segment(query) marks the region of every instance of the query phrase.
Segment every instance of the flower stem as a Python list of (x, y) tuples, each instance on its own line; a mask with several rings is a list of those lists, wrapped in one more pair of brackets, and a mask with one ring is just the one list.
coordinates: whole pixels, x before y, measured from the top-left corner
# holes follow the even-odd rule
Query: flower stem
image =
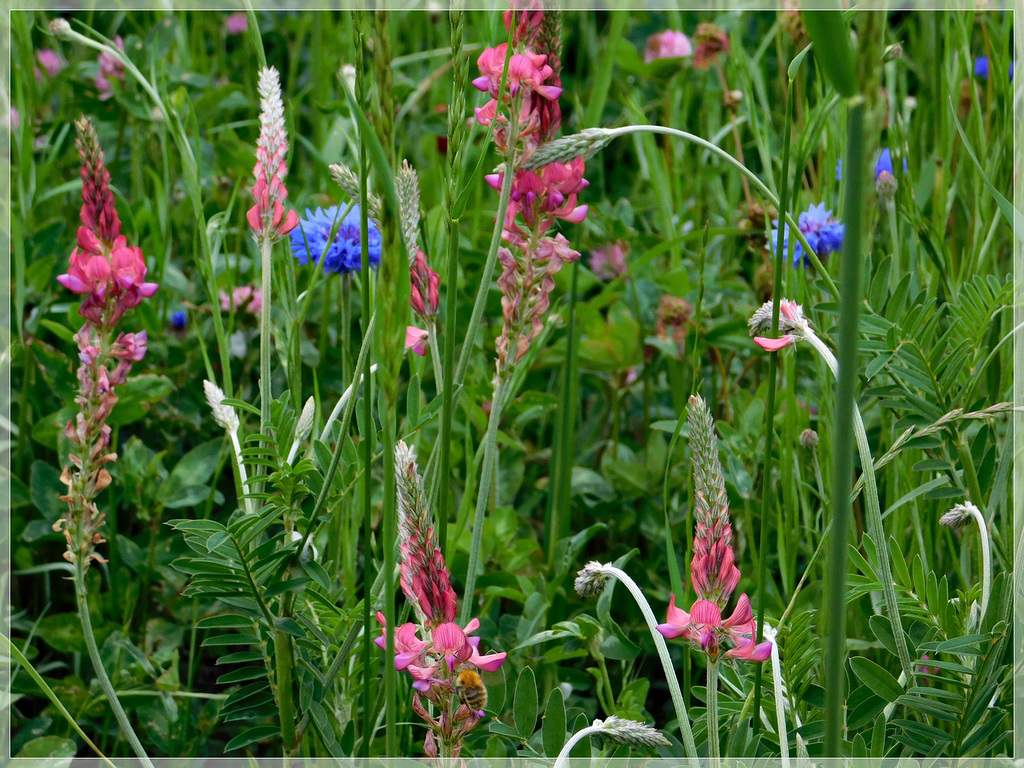
[(974, 505), (969, 506), (971, 513), (977, 523), (981, 540), (983, 573), (982, 584), (982, 598), (979, 623), (984, 621), (990, 599), (992, 578), (991, 573), (991, 546), (986, 521), (980, 510)]
[(271, 388), (271, 302), (272, 280), (271, 252), (272, 246), (269, 238), (264, 237), (260, 239), (261, 265), (261, 282), (263, 297), (260, 318), (260, 379), (259, 383), (261, 407), (260, 432), (265, 438), (269, 438), (272, 393)]
[(469, 619), (472, 613), (476, 574), (479, 567), (480, 552), (485, 514), (489, 499), (497, 460), (497, 432), (502, 410), (503, 380), (498, 376), (495, 380), (491, 409), (484, 446), (483, 462), (472, 531), (472, 537), (464, 592), (460, 612), (460, 623), (465, 624)]
[[(277, 688), (277, 699), (281, 730), (283, 755), (288, 756), (295, 745), (296, 736), (295, 725), (295, 713), (293, 695), (292, 673), (294, 662), (290, 636), (286, 632), (275, 628), (273, 632)], [(287, 593), (282, 600), (281, 618), (287, 617), (290, 605), (290, 597)]]
[(602, 732), (602, 725), (589, 725), (572, 735), (565, 743), (560, 751), (554, 764), (553, 768), (566, 768), (571, 750), (584, 738)]
[[(720, 759), (719, 727), (718, 716), (718, 661), (711, 661), (707, 669), (707, 706), (708, 756), (713, 762)], [(759, 717), (759, 713), (755, 710), (755, 720)]]
[(87, 598), (88, 594), (85, 582), (86, 567), (83, 558), (78, 558), (74, 568), (74, 582), (77, 607), (89, 656), (101, 687), (112, 709), (114, 716), (125, 735), (133, 751), (140, 760), (145, 768), (153, 768), (153, 764), (146, 753), (121, 704), (112, 683), (107, 674), (97, 647), (90, 616)]
[(622, 570), (613, 566), (605, 566), (601, 569), (606, 575), (615, 577), (624, 585), (634, 598), (648, 626), (660, 659), (672, 699), (683, 745), (688, 757), (696, 759), (697, 753), (689, 718), (665, 639), (657, 629), (657, 621), (645, 596), (633, 579)]

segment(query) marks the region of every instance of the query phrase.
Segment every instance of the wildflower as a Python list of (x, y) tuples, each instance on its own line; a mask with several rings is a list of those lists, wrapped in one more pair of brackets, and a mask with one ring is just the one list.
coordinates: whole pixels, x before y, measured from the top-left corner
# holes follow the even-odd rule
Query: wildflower
[(974, 72), (975, 76), (982, 80), (986, 80), (989, 78), (990, 70), (988, 57), (985, 56), (976, 57), (974, 64)]
[[(550, 227), (556, 217), (572, 223), (580, 223), (585, 219), (589, 207), (585, 205), (577, 205), (577, 195), (590, 184), (583, 176), (585, 163), (580, 157), (566, 163), (552, 162), (535, 171), (519, 171), (512, 184), (509, 207), (506, 213), (505, 229), (523, 237), (523, 233), (514, 220), (519, 215), (529, 227), (538, 227), (541, 234)], [(488, 184), (497, 190), (501, 188), (504, 174), (492, 174), (484, 177)]]
[(800, 435), (799, 439), (801, 446), (808, 450), (813, 451), (817, 449), (819, 442), (819, 437), (816, 431), (808, 428), (803, 430)]
[[(336, 205), (324, 210), (318, 207), (315, 212), (307, 208), (304, 219), (298, 222), (299, 226), (291, 231), (291, 249), (300, 264), (305, 265), (311, 262), (321, 264), (325, 273), (347, 274), (361, 269), (362, 253), (360, 238), (360, 208), (354, 205), (342, 220), (340, 210)], [(373, 223), (368, 221), (368, 247), (369, 263), (373, 268), (380, 264), (381, 237)]]
[[(43, 49), (38, 51), (36, 57), (39, 64), (50, 78), (55, 77), (66, 65), (57, 52), (51, 49)], [(41, 74), (37, 68), (37, 75), (41, 78)]]
[(644, 61), (647, 65), (656, 60), (667, 59), (679, 59), (692, 55), (692, 46), (690, 41), (683, 32), (671, 30), (666, 31), (652, 35), (648, 39), (646, 44)]
[(629, 250), (628, 244), (622, 239), (596, 248), (591, 252), (589, 264), (590, 269), (599, 280), (611, 280), (627, 272), (626, 256)]
[(410, 304), (413, 310), (422, 318), (428, 318), (436, 315), (439, 309), (439, 292), (440, 276), (428, 266), (425, 254), (421, 250), (417, 250), (417, 255), (410, 267)]
[[(510, 8), (503, 13), (503, 20), (506, 30), (513, 32), (513, 45), (517, 47), (521, 46), (532, 47), (536, 42), (544, 17), (544, 10), (539, 0), (511, 0)], [(511, 30), (514, 24), (515, 29)]]
[(748, 597), (744, 594), (739, 597), (731, 615), (723, 620), (723, 612), (740, 579), (739, 569), (735, 566), (728, 504), (711, 413), (702, 398), (692, 396), (688, 410), (694, 471), (696, 529), (690, 571), (690, 578), (697, 597), (689, 612), (679, 609), (672, 594), (665, 623), (658, 625), (657, 630), (668, 639), (682, 637), (707, 655), (710, 661), (715, 662), (724, 651), (724, 657), (763, 662), (771, 655), (771, 641), (755, 644), (753, 638), (756, 626)]
[(259, 315), (262, 308), (263, 292), (261, 288), (255, 288), (251, 285), (235, 286), (230, 295), (222, 289), (219, 293), (220, 311), (225, 312), (244, 309), (251, 314)]
[[(99, 69), (95, 82), (101, 100), (108, 100), (113, 94), (112, 80), (119, 80), (123, 82), (125, 77), (123, 64), (117, 57), (104, 51), (98, 56)], [(123, 53), (125, 48), (122, 38), (118, 35), (114, 41), (115, 46)]]
[[(484, 712), (471, 710), (457, 697), (454, 685), (458, 674), (467, 670), (495, 672), (504, 664), (506, 653), (482, 654), (479, 650), (480, 638), (474, 635), (481, 622), (473, 617), (464, 627), (456, 623), (457, 597), (451, 586), (449, 573), (435, 533), (433, 517), (427, 505), (422, 480), (418, 473), (413, 449), (400, 440), (395, 449), (395, 467), (398, 498), (398, 528), (401, 557), (400, 582), (403, 592), (414, 608), (418, 621), (406, 623), (392, 630), (395, 669), (408, 672), (413, 681), (412, 710), (425, 720), (430, 730), (428, 749), (446, 756), (458, 756), (464, 736), (480, 721)], [(376, 618), (382, 626), (381, 635), (373, 641), (383, 650), (387, 648), (388, 627), (385, 616), (378, 611)], [(422, 702), (423, 696), (436, 706), (435, 713), (429, 712)]]
[(267, 238), (272, 242), (282, 238), (294, 229), (298, 223), (298, 216), (293, 210), (285, 213), (283, 202), (288, 197), (284, 181), (287, 174), (286, 158), (288, 151), (287, 133), (285, 128), (279, 76), (275, 67), (261, 69), (258, 87), (261, 103), (260, 123), (261, 127), (256, 154), (257, 160), (253, 171), (256, 181), (252, 191), (256, 203), (247, 213), (248, 223), (258, 238)]
[(804, 318), (802, 307), (792, 300), (780, 299), (779, 330), (783, 335), (777, 338), (767, 338), (762, 335), (772, 331), (772, 301), (767, 301), (754, 313), (748, 322), (748, 326), (755, 342), (767, 351), (777, 351), (791, 345), (804, 338), (809, 327)]
[(412, 326), (407, 326), (406, 334), (405, 347), (422, 356), (426, 355), (429, 336), (428, 331)]
[(64, 532), (67, 543), (66, 560), (84, 566), (92, 559), (102, 560), (94, 548), (104, 541), (99, 532), (103, 517), (94, 504), (95, 495), (110, 484), (111, 476), (105, 465), (117, 459), (111, 449), (111, 428), (106, 422), (118, 399), (114, 389), (125, 382), (133, 364), (143, 360), (148, 342), (146, 331), (115, 334), (116, 325), (126, 312), (157, 291), (157, 284), (145, 282), (147, 270), (141, 249), (127, 245), (109, 188), (109, 176), (93, 125), (85, 116), (75, 123), (78, 135), (76, 143), (82, 163), (82, 206), (76, 246), (71, 255), (68, 272), (57, 277), (59, 284), (84, 297), (78, 313), (87, 320), (74, 337), (78, 347), (79, 413), (67, 423), (64, 434), (72, 444), (69, 464), (60, 474), (68, 492), (60, 498), (68, 504), (67, 514), (55, 523), (54, 530)]
[(173, 312), (171, 319), (171, 325), (172, 329), (179, 332), (184, 330), (186, 326), (186, 312), (183, 310)]
[[(831, 210), (825, 210), (824, 203), (814, 206), (799, 215), (798, 224), (799, 229), (816, 255), (823, 257), (830, 253), (838, 251), (842, 246), (844, 227), (833, 216)], [(807, 265), (809, 258), (804, 252), (802, 243), (796, 241), (793, 247), (793, 266)], [(784, 227), (783, 242), (784, 253), (788, 253), (790, 232), (788, 223)], [(776, 219), (773, 223), (773, 234), (768, 247), (773, 250), (777, 239), (778, 222)]]
[[(515, 97), (521, 88), (533, 94), (549, 100), (557, 100), (562, 92), (562, 87), (545, 83), (554, 73), (552, 68), (546, 64), (547, 56), (527, 50), (521, 53), (513, 53), (509, 61), (506, 86), (509, 96)], [(471, 82), (475, 87), (487, 93), (495, 100), (498, 96), (506, 58), (507, 44), (502, 44), (492, 48), (485, 49), (478, 58), (478, 67), (482, 74)]]
[(668, 352), (677, 359), (682, 359), (685, 351), (686, 326), (694, 311), (690, 303), (678, 297), (665, 294), (660, 298), (657, 314), (657, 320), (654, 334), (658, 340), (666, 344)]
[(227, 16), (224, 21), (224, 29), (227, 35), (240, 35), (245, 33), (248, 28), (248, 18), (246, 12), (236, 12)]
[[(880, 153), (875, 168), (875, 184), (876, 190), (880, 196), (891, 199), (899, 186), (894, 174), (889, 148), (883, 148)], [(903, 172), (907, 173), (907, 162), (905, 157), (903, 163)]]
[(698, 24), (694, 38), (697, 44), (693, 60), (694, 67), (700, 69), (707, 68), (709, 63), (717, 63), (717, 55), (729, 53), (730, 44), (726, 32), (716, 25), (708, 23)]

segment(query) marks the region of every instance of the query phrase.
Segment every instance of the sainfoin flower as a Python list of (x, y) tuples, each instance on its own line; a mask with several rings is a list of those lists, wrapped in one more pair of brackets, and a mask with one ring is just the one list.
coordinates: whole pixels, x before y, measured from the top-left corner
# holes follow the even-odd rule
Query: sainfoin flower
[(735, 565), (728, 503), (711, 413), (703, 399), (692, 395), (687, 409), (694, 471), (696, 531), (694, 538), (694, 551), (690, 567), (690, 579), (697, 597), (689, 612), (676, 607), (676, 596), (672, 595), (665, 622), (656, 628), (666, 638), (683, 638), (714, 662), (721, 657), (763, 662), (771, 655), (771, 641), (754, 643), (756, 625), (748, 596), (742, 593), (729, 617), (723, 618), (726, 606), (740, 579), (740, 571)]
[(252, 192), (256, 204), (247, 212), (247, 220), (257, 238), (266, 238), (273, 242), (282, 238), (294, 229), (298, 223), (298, 215), (293, 211), (285, 211), (284, 202), (288, 195), (284, 180), (287, 174), (288, 141), (284, 121), (284, 113), (279, 76), (276, 68), (270, 67), (260, 71), (258, 87), (261, 104), (260, 124), (261, 130), (257, 143), (256, 162), (253, 172), (256, 180)]
[(649, 64), (653, 61), (661, 59), (676, 59), (692, 55), (692, 46), (690, 40), (683, 32), (672, 30), (664, 30), (666, 31), (649, 36), (646, 44), (644, 62)]
[(74, 337), (78, 346), (78, 415), (66, 424), (64, 435), (71, 442), (70, 465), (64, 467), (61, 477), (68, 491), (60, 498), (68, 504), (67, 513), (53, 527), (64, 532), (67, 542), (66, 560), (87, 565), (90, 559), (100, 559), (94, 548), (103, 541), (99, 532), (103, 517), (94, 504), (95, 495), (109, 485), (112, 479), (105, 465), (117, 458), (111, 447), (111, 428), (106, 422), (118, 400), (115, 389), (126, 381), (133, 364), (145, 358), (148, 341), (146, 332), (117, 332), (116, 325), (125, 313), (153, 294), (159, 286), (145, 281), (147, 269), (141, 249), (128, 245), (120, 231), (120, 222), (109, 187), (109, 176), (92, 122), (83, 117), (75, 123), (78, 133), (77, 146), (82, 162), (82, 208), (76, 246), (71, 255), (68, 272), (57, 277), (58, 283), (83, 297), (79, 313), (86, 321)]
[(261, 288), (256, 288), (250, 285), (244, 285), (233, 288), (230, 295), (224, 290), (219, 291), (219, 304), (222, 312), (237, 311), (244, 310), (253, 315), (259, 315), (261, 311), (263, 302), (263, 292)]
[[(483, 710), (470, 710), (457, 696), (454, 685), (458, 673), (470, 671), (496, 672), (505, 661), (506, 653), (483, 654), (479, 652), (480, 638), (474, 634), (481, 624), (474, 617), (464, 627), (456, 623), (457, 597), (451, 585), (449, 573), (435, 533), (433, 516), (427, 505), (413, 450), (400, 440), (395, 448), (395, 468), (398, 499), (398, 528), (401, 559), (399, 584), (415, 610), (417, 623), (408, 622), (396, 628), (393, 637), (395, 669), (408, 671), (413, 681), (413, 711), (425, 720), (430, 731), (428, 747), (436, 751), (439, 743), (446, 757), (458, 756), (462, 739), (484, 716)], [(378, 612), (377, 619), (383, 630), (374, 643), (386, 650), (388, 629), (384, 615)], [(421, 700), (425, 697), (436, 706), (433, 712), (428, 711)]]
[[(834, 218), (831, 210), (826, 210), (824, 203), (817, 205), (813, 205), (798, 217), (798, 227), (817, 256), (823, 257), (830, 253), (839, 251), (842, 247), (844, 226)], [(802, 243), (797, 240), (793, 246), (793, 266), (809, 264), (809, 257), (804, 251)], [(784, 253), (788, 253), (790, 232), (788, 223), (784, 227), (783, 242)], [(778, 222), (776, 219), (773, 223), (773, 233), (768, 245), (774, 251), (777, 239)]]
[(39, 64), (50, 78), (55, 77), (66, 65), (57, 52), (51, 49), (43, 49), (38, 51), (36, 57)]
[[(108, 100), (113, 94), (112, 80), (118, 80), (123, 81), (125, 77), (124, 66), (118, 58), (104, 51), (98, 57), (99, 70), (95, 82), (101, 100)], [(122, 53), (125, 49), (122, 38), (118, 35), (114, 40), (114, 44)]]
[(227, 16), (224, 21), (224, 26), (225, 32), (229, 35), (239, 35), (245, 33), (248, 28), (248, 20), (246, 12), (236, 12)]
[[(306, 208), (305, 216), (290, 233), (292, 251), (302, 266), (312, 262), (321, 265), (325, 273), (347, 274), (362, 269), (362, 251), (360, 239), (360, 208), (354, 205), (342, 218), (343, 209), (333, 206), (325, 210), (318, 207), (315, 211)], [(368, 221), (367, 247), (370, 266), (376, 267), (380, 264), (381, 237), (373, 223)]]
[(405, 348), (412, 351), (421, 356), (426, 355), (429, 336), (429, 331), (414, 326), (407, 326), (405, 344)]
[(629, 251), (629, 246), (624, 240), (618, 240), (593, 249), (590, 254), (589, 267), (597, 278), (603, 280), (610, 280), (626, 273), (627, 269), (626, 257)]

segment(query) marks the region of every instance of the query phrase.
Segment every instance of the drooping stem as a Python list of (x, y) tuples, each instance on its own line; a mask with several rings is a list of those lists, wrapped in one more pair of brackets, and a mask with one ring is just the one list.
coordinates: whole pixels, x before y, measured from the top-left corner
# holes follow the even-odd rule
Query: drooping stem
[[(718, 716), (718, 661), (711, 661), (707, 669), (707, 707), (708, 755), (713, 762), (720, 759), (719, 727)], [(755, 719), (759, 717), (759, 713), (755, 711)]]
[[(852, 404), (852, 425), (863, 474), (867, 532), (876, 545), (882, 590), (904, 678), (908, 680), (913, 680), (913, 667), (902, 626), (891, 568), (888, 544), (883, 525), (873, 459), (863, 420), (856, 402)], [(840, 371), (838, 361), (826, 344), (813, 331), (806, 334), (807, 340), (821, 356), (829, 369), (838, 379)]]
[(130, 722), (126, 713), (121, 705), (114, 687), (105, 670), (96, 642), (88, 606), (88, 594), (85, 582), (86, 566), (82, 559), (78, 557), (74, 569), (74, 584), (78, 612), (88, 653), (101, 687), (110, 705), (116, 720), (127, 739), (133, 751), (140, 760), (145, 768), (154, 768)]
[(497, 460), (497, 432), (502, 410), (503, 382), (499, 376), (495, 381), (491, 406), (484, 446), (483, 462), (472, 531), (472, 535), (464, 593), (460, 611), (460, 621), (463, 625), (469, 620), (473, 611), (476, 575), (479, 565), (484, 520), (493, 482)]
[(607, 565), (601, 568), (603, 574), (618, 579), (628, 590), (636, 602), (647, 624), (659, 656), (673, 703), (683, 745), (688, 757), (696, 759), (697, 753), (688, 714), (678, 682), (665, 639), (657, 629), (658, 623), (646, 597), (633, 579), (622, 570), (613, 566)]

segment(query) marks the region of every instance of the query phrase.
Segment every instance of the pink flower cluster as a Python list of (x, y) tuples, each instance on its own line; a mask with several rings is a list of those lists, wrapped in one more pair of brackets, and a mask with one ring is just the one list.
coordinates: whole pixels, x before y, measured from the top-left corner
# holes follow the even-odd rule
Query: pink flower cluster
[(243, 309), (250, 314), (259, 315), (262, 309), (263, 293), (262, 288), (256, 288), (250, 285), (243, 285), (234, 287), (230, 295), (224, 289), (219, 292), (220, 311), (228, 312), (233, 309), (238, 311)]
[(429, 267), (426, 256), (422, 250), (418, 250), (417, 255), (410, 266), (410, 304), (415, 313), (424, 320), (438, 314), (440, 299), (439, 295), (440, 279), (439, 275)]
[(650, 64), (655, 61), (666, 59), (680, 59), (692, 56), (693, 66), (698, 69), (706, 69), (710, 63), (717, 63), (717, 55), (729, 53), (730, 44), (726, 32), (716, 25), (708, 23), (702, 23), (697, 26), (693, 39), (696, 43), (696, 50), (689, 38), (682, 31), (668, 30), (652, 35), (648, 38), (645, 48), (645, 63)]
[(589, 263), (589, 268), (599, 280), (611, 280), (622, 275), (627, 272), (627, 257), (629, 250), (629, 244), (622, 240), (618, 240), (596, 248), (591, 251)]
[(285, 211), (283, 204), (288, 195), (284, 180), (288, 171), (286, 161), (288, 149), (279, 76), (276, 68), (270, 67), (260, 71), (258, 89), (261, 100), (261, 132), (257, 143), (256, 162), (253, 172), (256, 180), (252, 193), (256, 203), (247, 213), (247, 221), (258, 239), (266, 238), (273, 242), (282, 239), (298, 225), (299, 219), (295, 211)]
[(735, 565), (728, 505), (711, 412), (701, 397), (690, 397), (688, 417), (695, 476), (695, 514), (697, 522), (690, 572), (691, 582), (697, 597), (689, 612), (678, 608), (672, 595), (665, 622), (656, 628), (666, 638), (683, 638), (708, 656), (709, 661), (717, 662), (724, 652), (724, 657), (752, 661), (764, 661), (770, 656), (772, 645), (769, 640), (756, 645), (753, 639), (756, 627), (749, 599), (745, 593), (740, 596), (731, 615), (723, 620), (723, 613), (740, 580), (740, 571)]
[[(113, 87), (112, 80), (119, 80), (123, 82), (125, 78), (125, 71), (123, 63), (116, 57), (106, 52), (101, 52), (98, 58), (99, 70), (95, 80), (95, 84), (99, 92), (99, 99), (108, 100), (113, 94)], [(125, 51), (124, 43), (121, 37), (117, 36), (114, 41), (115, 45), (121, 52)]]
[[(42, 49), (37, 52), (36, 56), (39, 67), (35, 67), (35, 76), (37, 81), (41, 82), (43, 79), (43, 71), (45, 71), (47, 77), (52, 78), (67, 66), (58, 53), (51, 49)], [(42, 71), (38, 68), (42, 66)]]
[(157, 284), (146, 281), (147, 269), (141, 248), (127, 245), (126, 237), (120, 234), (121, 225), (109, 186), (110, 178), (91, 122), (84, 118), (76, 124), (79, 130), (77, 145), (82, 161), (82, 206), (76, 248), (72, 251), (68, 272), (57, 277), (59, 283), (76, 294), (86, 296), (78, 312), (91, 323), (111, 327), (129, 310), (139, 305), (143, 299), (151, 297), (158, 288)]
[(692, 45), (686, 35), (679, 31), (669, 30), (649, 36), (646, 44), (644, 61), (648, 64), (656, 60), (667, 59), (678, 59), (692, 55)]
[[(463, 627), (456, 623), (457, 597), (450, 583), (450, 576), (434, 530), (433, 517), (428, 508), (422, 482), (417, 470), (414, 451), (400, 440), (395, 451), (401, 564), (400, 583), (404, 593), (416, 611), (419, 623), (407, 622), (394, 630), (394, 668), (408, 672), (413, 681), (413, 710), (425, 720), (430, 730), (426, 743), (427, 756), (437, 757), (439, 740), (446, 758), (458, 756), (462, 739), (485, 715), (482, 710), (472, 710), (458, 697), (454, 682), (459, 674), (468, 671), (496, 672), (505, 661), (506, 653), (483, 654), (479, 652), (480, 638), (472, 634), (481, 626), (478, 619), (472, 619)], [(377, 619), (383, 628), (375, 643), (386, 650), (388, 629), (384, 615), (378, 612)], [(434, 705), (433, 713), (424, 708), (423, 697)]]
[(68, 421), (64, 433), (73, 446), (70, 455), (71, 466), (64, 467), (61, 477), (69, 491), (61, 497), (69, 506), (67, 515), (56, 523), (53, 529), (64, 532), (69, 546), (65, 555), (72, 562), (99, 558), (93, 550), (102, 540), (98, 532), (103, 517), (92, 500), (112, 480), (104, 465), (116, 459), (116, 454), (110, 451), (111, 431), (106, 421), (118, 399), (114, 388), (125, 382), (133, 364), (143, 360), (147, 349), (146, 331), (114, 335), (116, 325), (125, 313), (156, 292), (158, 285), (145, 281), (147, 270), (141, 249), (127, 244), (109, 187), (109, 176), (92, 122), (84, 117), (75, 124), (78, 131), (77, 147), (82, 161), (83, 200), (76, 246), (71, 255), (69, 271), (56, 279), (66, 288), (84, 297), (79, 312), (87, 320), (75, 336), (81, 364), (78, 369), (79, 393), (75, 400), (81, 409), (74, 420)]
[[(549, 140), (561, 124), (558, 99), (562, 91), (557, 53), (560, 31), (554, 17), (545, 16), (539, 2), (516, 3), (504, 16), (506, 27), (513, 31), (513, 48), (510, 55), (506, 43), (484, 51), (477, 62), (482, 74), (473, 84), (493, 97), (485, 106), (477, 110), (477, 120), (486, 127), (495, 123), (494, 139), (497, 147), (510, 160), (513, 175), (508, 206), (504, 213), (502, 245), (497, 254), (504, 270), (497, 284), (501, 287), (504, 327), (497, 341), (499, 375), (520, 360), (543, 328), (543, 319), (550, 307), (550, 295), (555, 285), (554, 276), (564, 265), (580, 258), (563, 235), (547, 236), (556, 219), (578, 224), (585, 219), (589, 207), (578, 204), (578, 195), (587, 185), (582, 157), (566, 163), (553, 162), (531, 171), (520, 168), (539, 146)], [(507, 56), (506, 92), (499, 119), (497, 99)], [(504, 185), (504, 172), (488, 175), (485, 180), (497, 191)], [(509, 135), (509, 116), (514, 116), (514, 135)]]

